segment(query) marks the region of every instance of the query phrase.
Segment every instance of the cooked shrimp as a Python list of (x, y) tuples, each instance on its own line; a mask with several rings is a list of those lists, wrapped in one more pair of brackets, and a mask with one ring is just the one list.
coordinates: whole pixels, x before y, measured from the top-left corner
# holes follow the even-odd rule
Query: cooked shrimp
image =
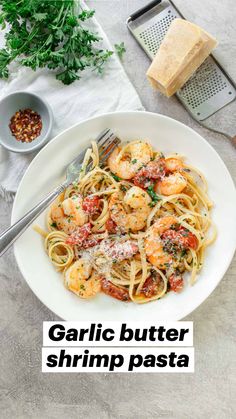
[[(133, 186), (125, 194), (122, 202), (120, 194), (117, 192), (112, 195), (110, 200), (109, 205), (110, 214), (111, 218), (121, 230), (125, 231), (129, 231), (136, 232), (143, 229), (145, 227), (148, 215), (150, 214), (151, 209), (149, 205), (151, 203), (151, 199), (149, 195), (145, 191), (138, 187)], [(127, 211), (124, 205), (125, 203), (127, 207)]]
[(141, 209), (146, 206), (151, 202), (151, 199), (149, 195), (144, 190), (139, 187), (135, 186), (133, 186), (127, 191), (124, 197), (124, 201), (126, 205), (128, 205), (132, 208), (136, 209), (141, 208)]
[(69, 216), (74, 223), (79, 226), (81, 226), (86, 223), (88, 218), (86, 213), (83, 209), (82, 207), (83, 203), (83, 199), (81, 195), (75, 195), (71, 197), (66, 199), (62, 202), (62, 206), (65, 214)]
[(183, 163), (181, 159), (180, 158), (170, 157), (165, 159), (166, 169), (171, 172), (173, 172), (181, 170), (183, 167)]
[(172, 226), (176, 224), (177, 220), (174, 216), (166, 216), (161, 218), (150, 227), (147, 232), (147, 235), (145, 239), (145, 249), (149, 262), (153, 265), (157, 267), (162, 269), (168, 266), (172, 261), (172, 257), (170, 253), (165, 252), (163, 248), (163, 244), (161, 239), (161, 235)]
[(81, 195), (75, 195), (68, 198), (61, 202), (57, 200), (57, 201), (52, 204), (51, 209), (51, 213), (50, 213), (52, 221), (56, 224), (57, 228), (64, 231), (65, 233), (70, 234), (74, 231), (79, 227), (85, 224), (88, 220), (88, 216), (84, 210), (82, 209), (82, 205), (83, 201)]
[(157, 193), (168, 196), (174, 194), (178, 194), (182, 192), (183, 190), (187, 185), (187, 180), (177, 171), (165, 177), (156, 184), (154, 189)]
[(132, 179), (135, 175), (138, 170), (145, 164), (149, 162), (153, 156), (153, 152), (152, 148), (148, 143), (141, 141), (135, 141), (128, 144), (122, 148), (118, 147), (114, 150), (108, 159), (108, 166), (111, 171), (115, 174), (123, 179)]
[(94, 297), (101, 289), (101, 279), (96, 272), (92, 269), (91, 265), (87, 259), (81, 258), (72, 265), (66, 270), (65, 275), (65, 286), (71, 291), (80, 297), (86, 299)]

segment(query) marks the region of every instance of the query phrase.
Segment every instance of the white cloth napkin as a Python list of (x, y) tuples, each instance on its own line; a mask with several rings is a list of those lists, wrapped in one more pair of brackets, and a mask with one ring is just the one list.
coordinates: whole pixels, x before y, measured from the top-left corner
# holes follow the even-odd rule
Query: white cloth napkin
[[(44, 69), (34, 72), (30, 69), (26, 68), (19, 68), (11, 77), (9, 81), (0, 81), (0, 99), (6, 95), (18, 90), (22, 90), (34, 92), (47, 100), (53, 110), (54, 118), (53, 130), (51, 137), (52, 138), (63, 130), (78, 122), (95, 115), (103, 113), (122, 110), (142, 110), (143, 107), (137, 94), (134, 88), (130, 82), (120, 62), (115, 53), (111, 57), (105, 68), (105, 72), (103, 76), (98, 76), (90, 72), (83, 72), (81, 80), (75, 82), (68, 86), (64, 85), (55, 79), (55, 75)], [(35, 155), (23, 155), (9, 152), (0, 146), (0, 196), (6, 200), (11, 201), (13, 198), (22, 177), (28, 165)], [(98, 33), (103, 39), (103, 47), (109, 49), (113, 49), (102, 29), (95, 19), (91, 23), (93, 31)], [(4, 35), (0, 35), (0, 43), (2, 44)]]

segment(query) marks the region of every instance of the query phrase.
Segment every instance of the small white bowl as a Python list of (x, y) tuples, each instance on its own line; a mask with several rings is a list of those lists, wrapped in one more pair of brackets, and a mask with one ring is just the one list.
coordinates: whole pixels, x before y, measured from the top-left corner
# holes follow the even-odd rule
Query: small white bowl
[[(24, 91), (18, 91), (4, 97), (0, 102), (0, 144), (7, 149), (13, 152), (27, 154), (36, 151), (45, 145), (49, 139), (52, 127), (53, 116), (52, 111), (47, 102), (36, 94)], [(42, 127), (41, 134), (36, 139), (29, 143), (18, 141), (16, 139), (11, 132), (9, 125), (11, 117), (18, 111), (27, 108), (34, 110), (41, 116), (42, 122)]]

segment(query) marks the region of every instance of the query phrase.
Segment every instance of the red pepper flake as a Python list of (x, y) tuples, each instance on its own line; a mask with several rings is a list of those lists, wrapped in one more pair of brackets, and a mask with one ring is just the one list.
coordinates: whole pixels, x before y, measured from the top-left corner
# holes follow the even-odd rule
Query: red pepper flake
[(17, 141), (25, 142), (27, 143), (31, 142), (35, 139), (41, 134), (42, 126), (42, 120), (40, 115), (36, 112), (28, 108), (26, 109), (18, 111), (11, 117), (9, 127), (11, 131), (13, 136), (15, 137)]

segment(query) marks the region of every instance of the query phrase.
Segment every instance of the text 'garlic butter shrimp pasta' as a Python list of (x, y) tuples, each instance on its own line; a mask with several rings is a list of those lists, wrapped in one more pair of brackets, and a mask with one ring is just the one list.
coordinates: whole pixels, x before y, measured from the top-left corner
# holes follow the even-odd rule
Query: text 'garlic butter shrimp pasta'
[[(210, 211), (212, 204), (207, 195), (207, 184), (202, 174), (196, 169), (184, 163), (184, 159), (176, 154), (165, 157), (161, 152), (154, 150), (146, 141), (132, 141), (115, 149), (109, 157), (105, 167), (99, 167), (99, 155), (96, 143), (92, 142), (91, 148), (87, 152), (77, 181), (67, 188), (51, 206), (47, 218), (47, 232), (35, 227), (45, 238), (45, 249), (54, 267), (63, 273), (65, 287), (83, 299), (91, 298), (102, 292), (121, 301), (132, 301), (136, 303), (143, 303), (162, 298), (169, 291), (180, 292), (187, 282), (194, 284), (197, 274), (203, 266), (205, 249), (214, 241), (216, 234), (210, 218)], [(87, 172), (87, 166), (92, 160), (92, 168)], [(189, 273), (184, 280), (184, 272)], [(212, 225), (210, 239), (209, 230)]]

